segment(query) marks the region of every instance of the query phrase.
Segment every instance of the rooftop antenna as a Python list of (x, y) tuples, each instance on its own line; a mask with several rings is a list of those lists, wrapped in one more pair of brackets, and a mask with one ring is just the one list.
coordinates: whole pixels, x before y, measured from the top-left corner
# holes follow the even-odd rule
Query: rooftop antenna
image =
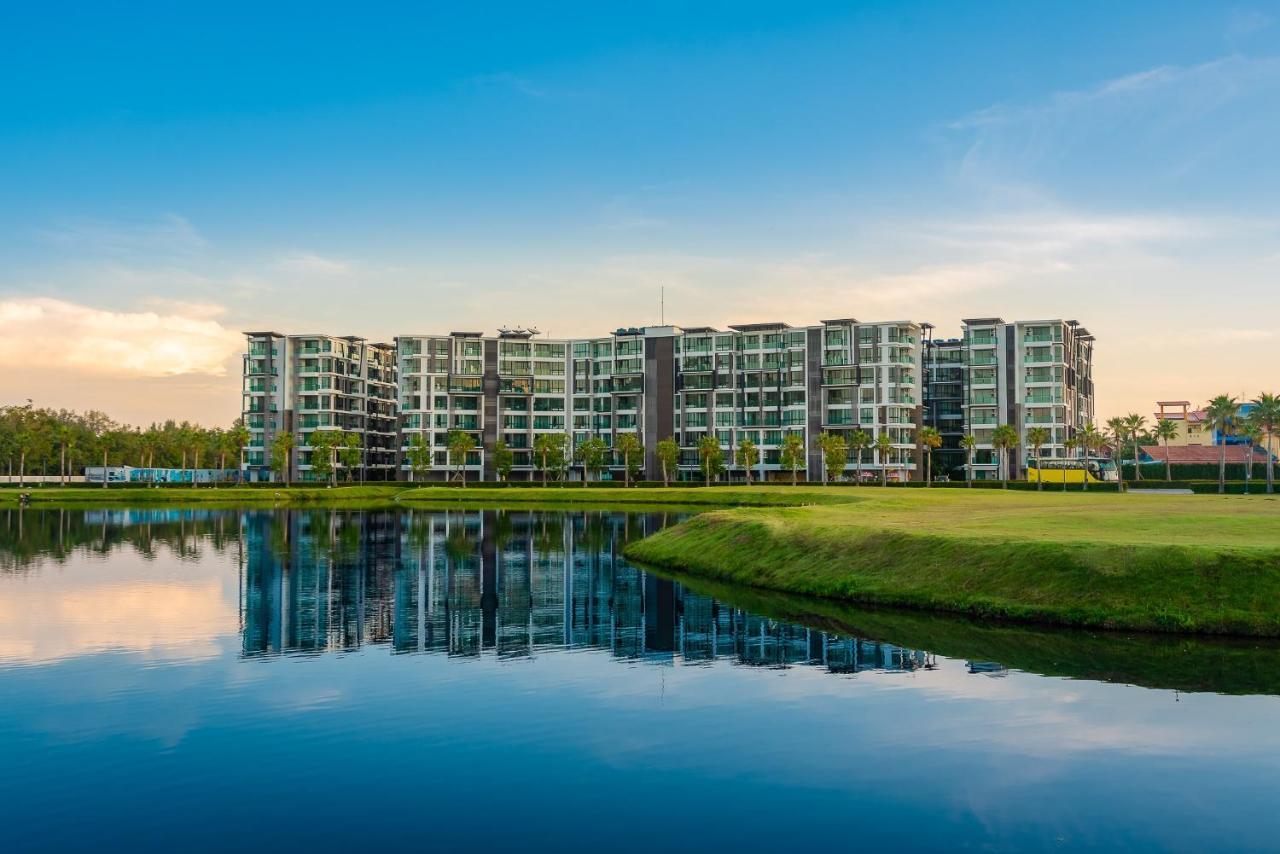
[(665, 286), (660, 286), (660, 326), (665, 326)]

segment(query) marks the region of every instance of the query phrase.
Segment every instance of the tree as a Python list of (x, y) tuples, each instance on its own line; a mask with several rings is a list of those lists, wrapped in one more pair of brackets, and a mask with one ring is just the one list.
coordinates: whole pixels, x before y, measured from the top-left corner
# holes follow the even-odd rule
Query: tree
[(881, 468), (881, 473), (882, 487), (887, 487), (888, 457), (893, 445), (892, 441), (886, 432), (881, 432), (875, 439), (874, 447), (877, 453), (877, 458)]
[(1124, 417), (1125, 428), (1132, 441), (1134, 452), (1135, 474), (1135, 481), (1142, 481), (1139, 455), (1139, 438), (1146, 424), (1146, 418), (1133, 412)]
[(24, 486), (27, 459), (39, 457), (48, 452), (54, 438), (48, 423), (28, 402), (27, 406), (18, 408), (19, 416), (16, 423), (18, 430), (16, 437), (20, 460), (19, 469), (19, 484)]
[(433, 460), (433, 453), (426, 434), (416, 433), (409, 440), (406, 455), (410, 469), (410, 482), (414, 481), (417, 474), (425, 474), (431, 467)]
[(354, 478), (354, 472), (358, 469), (363, 476), (363, 445), (360, 435), (356, 433), (344, 433), (338, 449), (338, 458), (345, 471), (345, 479), (349, 482)]
[(225, 470), (226, 456), (231, 449), (227, 432), (219, 428), (212, 428), (207, 433), (207, 441), (211, 453), (216, 453), (219, 461), (218, 472), (212, 477), (213, 487), (217, 488), (217, 477)]
[(332, 485), (336, 474), (336, 450), (343, 440), (341, 432), (332, 430), (314, 430), (307, 439), (307, 443), (312, 447), (311, 462), (311, 469), (312, 473)]
[(1178, 423), (1169, 419), (1159, 419), (1155, 425), (1155, 436), (1160, 440), (1165, 452), (1165, 458), (1166, 481), (1171, 481), (1171, 464), (1169, 446), (1169, 440), (1177, 438), (1179, 431)]
[(1028, 429), (1026, 437), (1028, 445), (1030, 446), (1037, 461), (1038, 476), (1037, 481), (1037, 491), (1042, 491), (1043, 485), (1042, 448), (1051, 438), (1050, 430), (1043, 427), (1033, 427)]
[(140, 441), (144, 469), (147, 469), (147, 478), (151, 488), (156, 488), (155, 465), (155, 455), (161, 440), (160, 431), (153, 425), (142, 433)]
[(790, 432), (783, 439), (780, 449), (779, 459), (781, 464), (791, 471), (791, 479), (793, 487), (797, 485), (797, 475), (798, 469), (805, 465), (805, 452), (804, 441), (798, 433)]
[(973, 480), (973, 456), (977, 444), (977, 440), (975, 436), (970, 434), (962, 437), (961, 444), (966, 452), (966, 487), (971, 489)]
[(1087, 423), (1080, 431), (1077, 436), (1077, 443), (1082, 451), (1084, 468), (1083, 468), (1082, 491), (1088, 491), (1089, 476), (1088, 461), (1090, 454), (1099, 449), (1104, 441), (1104, 437), (1093, 423)]
[(1219, 449), (1219, 468), (1218, 491), (1219, 495), (1225, 493), (1226, 443), (1226, 438), (1233, 433), (1237, 418), (1238, 402), (1236, 398), (1226, 395), (1218, 395), (1209, 402), (1205, 409), (1205, 414), (1210, 426), (1220, 434)]
[[(1127, 417), (1116, 416), (1107, 420), (1106, 425), (1108, 431), (1105, 435), (1106, 440), (1110, 442), (1113, 447), (1113, 452), (1118, 474), (1118, 489), (1123, 493), (1125, 485), (1123, 474), (1123, 448), (1128, 438), (1129, 430)], [(1138, 463), (1135, 458), (1135, 469)]]
[(542, 485), (546, 487), (548, 471), (562, 471), (564, 467), (565, 447), (567, 438), (566, 434), (556, 433), (542, 433), (535, 437), (533, 449), (542, 475)]
[(68, 449), (74, 440), (74, 431), (70, 424), (60, 423), (53, 426), (53, 438), (59, 449), (59, 482), (61, 486), (66, 486)]
[(644, 448), (638, 437), (633, 433), (621, 433), (618, 438), (616, 449), (621, 457), (624, 471), (624, 486), (630, 487), (632, 480), (638, 476), (643, 463)]
[(999, 467), (1001, 472), (1002, 488), (1007, 489), (1010, 476), (1010, 455), (1013, 449), (1017, 448), (1019, 444), (1019, 437), (1016, 429), (1010, 425), (1004, 424), (996, 427), (992, 436), (992, 445), (999, 455)]
[[(244, 476), (244, 461), (243, 457), (244, 451), (250, 440), (251, 434), (242, 419), (237, 419), (227, 434), (228, 445), (235, 455), (237, 472), (237, 484), (243, 484)], [(155, 446), (151, 445), (152, 451)]]
[(819, 436), (819, 443), (823, 456), (823, 475), (824, 485), (831, 479), (842, 476), (848, 460), (848, 445), (843, 437), (835, 434), (824, 433)]
[(600, 437), (591, 437), (579, 444), (575, 453), (577, 461), (583, 466), (583, 486), (586, 487), (590, 480), (590, 473), (594, 471), (599, 472), (605, 468), (609, 451), (608, 447)]
[(502, 482), (508, 482), (510, 473), (514, 465), (514, 453), (503, 440), (499, 439), (494, 443), (493, 454), (493, 462), (495, 471)]
[(681, 453), (679, 445), (674, 438), (669, 437), (659, 441), (655, 448), (656, 455), (661, 465), (664, 487), (669, 486), (671, 475), (679, 461)]
[(759, 462), (759, 449), (753, 441), (745, 437), (740, 440), (736, 453), (736, 465), (744, 469), (748, 487), (752, 482), (752, 471)]
[(852, 432), (849, 437), (849, 446), (855, 452), (856, 470), (856, 479), (855, 484), (860, 486), (862, 478), (863, 451), (871, 446), (871, 435), (864, 430), (859, 429)]
[(1246, 461), (1244, 473), (1244, 492), (1248, 495), (1252, 472), (1254, 449), (1255, 445), (1262, 440), (1263, 430), (1252, 412), (1247, 416), (1237, 420), (1237, 434), (1246, 441)]
[(449, 459), (455, 467), (459, 479), (462, 485), (466, 485), (465, 467), (468, 455), (476, 448), (476, 443), (473, 437), (467, 433), (456, 429), (449, 431), (446, 442)]
[(927, 488), (931, 487), (932, 473), (931, 459), (933, 451), (941, 447), (942, 443), (942, 436), (936, 428), (929, 426), (921, 428), (917, 433), (917, 439), (924, 453), (926, 461), (926, 474), (925, 483)]
[(538, 462), (538, 466), (543, 474), (543, 486), (547, 485), (547, 474), (554, 464), (554, 456), (563, 452), (564, 441), (560, 433), (540, 433), (534, 437), (534, 457)]
[(1273, 440), (1280, 427), (1280, 395), (1269, 393), (1262, 393), (1253, 402), (1253, 416), (1264, 433), (1266, 441), (1265, 449), (1266, 453), (1266, 491), (1269, 495), (1274, 493), (1274, 459)]
[(291, 472), (292, 452), (295, 445), (295, 436), (290, 432), (277, 433), (272, 441), (270, 463), (272, 471), (282, 478), (286, 486), (290, 485)]
[(718, 476), (724, 466), (724, 454), (718, 440), (714, 435), (709, 434), (702, 437), (699, 443), (698, 450), (700, 462), (700, 467), (704, 475), (705, 486), (710, 486), (713, 478)]
[[(1064, 440), (1064, 452), (1068, 459), (1079, 444), (1079, 439), (1075, 436), (1070, 436)], [(1062, 474), (1062, 491), (1066, 492), (1067, 486), (1067, 470), (1065, 466), (1066, 461), (1064, 458), (1064, 468)]]

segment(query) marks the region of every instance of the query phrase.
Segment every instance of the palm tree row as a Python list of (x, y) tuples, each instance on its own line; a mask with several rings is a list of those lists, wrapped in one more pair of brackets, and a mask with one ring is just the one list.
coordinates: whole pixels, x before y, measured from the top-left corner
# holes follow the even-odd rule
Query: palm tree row
[(1226, 493), (1226, 457), (1227, 437), (1238, 436), (1246, 440), (1250, 458), (1246, 470), (1246, 489), (1248, 484), (1248, 473), (1252, 468), (1252, 452), (1255, 445), (1263, 442), (1266, 458), (1266, 494), (1274, 494), (1274, 445), (1277, 431), (1280, 431), (1280, 394), (1262, 393), (1251, 402), (1250, 412), (1241, 414), (1241, 402), (1235, 397), (1223, 394), (1215, 396), (1205, 407), (1205, 415), (1210, 425), (1219, 435), (1219, 462), (1218, 493)]
[(131, 465), (139, 468), (198, 469), (202, 467), (237, 468), (250, 435), (239, 420), (229, 429), (203, 427), (186, 422), (168, 421), (142, 428), (117, 423), (101, 412), (92, 410), (83, 412), (37, 408), (29, 402), (25, 405), (0, 407), (0, 455), (9, 476), (21, 483), (30, 473), (56, 474), (62, 483), (85, 465)]

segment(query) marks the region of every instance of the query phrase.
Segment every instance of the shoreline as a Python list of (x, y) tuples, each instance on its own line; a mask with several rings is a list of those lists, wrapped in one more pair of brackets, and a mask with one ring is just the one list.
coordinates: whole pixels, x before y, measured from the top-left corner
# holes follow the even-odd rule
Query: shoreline
[(1007, 495), (982, 499), (872, 497), (866, 503), (801, 509), (729, 510), (704, 513), (625, 547), (624, 555), (643, 564), (713, 581), (834, 601), (955, 614), (1021, 623), (1093, 629), (1280, 638), (1280, 505), (1250, 506), (1243, 500), (1190, 498), (1175, 506), (1164, 496), (1114, 496), (1097, 507), (1070, 501), (1035, 502)]

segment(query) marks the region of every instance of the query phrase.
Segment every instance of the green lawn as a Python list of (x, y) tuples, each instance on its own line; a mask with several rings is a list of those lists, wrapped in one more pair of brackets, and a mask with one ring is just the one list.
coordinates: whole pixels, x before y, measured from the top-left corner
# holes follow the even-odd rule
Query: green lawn
[(861, 488), (851, 503), (801, 508), (743, 509), (705, 513), (628, 547), (627, 554), (635, 559), (720, 580), (802, 594), (1070, 625), (1172, 631), (1280, 636), (1280, 497), (1137, 495)]

